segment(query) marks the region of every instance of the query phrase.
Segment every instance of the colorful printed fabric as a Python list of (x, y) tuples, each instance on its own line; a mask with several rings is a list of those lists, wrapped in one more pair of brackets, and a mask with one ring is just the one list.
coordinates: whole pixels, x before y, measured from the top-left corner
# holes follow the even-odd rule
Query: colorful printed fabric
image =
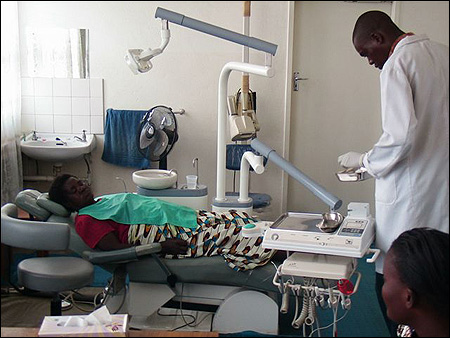
[(157, 226), (145, 224), (135, 225), (131, 225), (128, 234), (128, 243), (133, 244), (139, 243), (144, 244), (162, 242), (170, 238), (179, 238), (188, 241), (189, 245), (186, 255), (166, 255), (165, 258), (180, 258), (222, 255), (230, 267), (235, 270), (243, 271), (267, 264), (277, 250), (264, 249), (262, 246), (262, 237), (256, 237), (246, 238), (242, 236), (241, 231), (242, 227), (247, 224), (256, 222), (256, 218), (251, 218), (247, 213), (233, 211), (221, 213), (203, 211), (199, 209), (197, 219), (198, 227), (194, 229), (179, 227), (167, 224), (163, 226)]

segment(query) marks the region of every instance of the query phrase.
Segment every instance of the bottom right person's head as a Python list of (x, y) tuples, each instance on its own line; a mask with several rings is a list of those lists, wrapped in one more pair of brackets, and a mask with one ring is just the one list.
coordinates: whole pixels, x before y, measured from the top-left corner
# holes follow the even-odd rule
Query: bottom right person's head
[(384, 267), (384, 283), (382, 292), (383, 298), (386, 304), (388, 317), (396, 323), (409, 325), (413, 327), (418, 326), (418, 321), (426, 318), (431, 314), (442, 320), (442, 325), (446, 324), (448, 330), (449, 311), (449, 234), (431, 228), (416, 228), (402, 233), (392, 244), (386, 256)]

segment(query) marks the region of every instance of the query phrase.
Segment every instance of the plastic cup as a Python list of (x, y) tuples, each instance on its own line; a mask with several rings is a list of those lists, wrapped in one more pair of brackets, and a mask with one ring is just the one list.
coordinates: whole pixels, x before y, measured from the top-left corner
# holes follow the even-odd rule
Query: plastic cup
[(187, 175), (186, 178), (187, 185), (187, 189), (196, 189), (197, 187), (197, 181), (198, 177), (195, 175)]

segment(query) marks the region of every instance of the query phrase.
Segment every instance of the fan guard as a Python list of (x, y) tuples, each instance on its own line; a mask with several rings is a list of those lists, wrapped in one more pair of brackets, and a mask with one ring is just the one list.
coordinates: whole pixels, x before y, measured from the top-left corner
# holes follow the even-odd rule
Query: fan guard
[(170, 107), (160, 105), (152, 108), (145, 114), (139, 125), (138, 133), (137, 146), (139, 151), (143, 157), (147, 158), (151, 161), (162, 161), (169, 153), (178, 139), (177, 128), (177, 123), (175, 115)]

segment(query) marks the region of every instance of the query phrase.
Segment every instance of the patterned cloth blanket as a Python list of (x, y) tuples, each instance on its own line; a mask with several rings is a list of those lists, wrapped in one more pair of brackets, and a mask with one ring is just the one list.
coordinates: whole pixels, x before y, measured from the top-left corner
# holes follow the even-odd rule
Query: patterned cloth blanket
[(170, 238), (179, 238), (188, 241), (188, 252), (184, 255), (166, 255), (165, 258), (180, 258), (222, 255), (231, 268), (238, 271), (243, 271), (267, 264), (277, 250), (265, 249), (262, 246), (262, 237), (255, 237), (247, 238), (243, 237), (241, 233), (242, 227), (247, 224), (256, 222), (257, 219), (250, 217), (247, 213), (234, 211), (217, 213), (199, 210), (197, 217), (197, 228), (193, 229), (180, 227), (167, 224), (163, 226), (155, 226), (143, 224), (135, 225), (131, 225), (128, 234), (128, 243), (133, 244), (139, 243), (144, 244), (162, 242)]

